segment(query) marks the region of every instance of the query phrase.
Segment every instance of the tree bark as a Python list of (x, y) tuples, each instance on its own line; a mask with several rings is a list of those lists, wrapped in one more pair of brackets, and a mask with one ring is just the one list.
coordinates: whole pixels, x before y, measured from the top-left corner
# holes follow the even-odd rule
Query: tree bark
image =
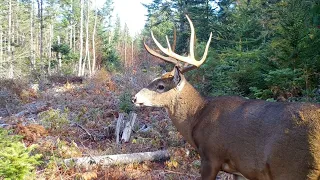
[(86, 61), (88, 64), (89, 75), (91, 76), (91, 66), (90, 59), (89, 44), (89, 23), (90, 19), (89, 15), (90, 11), (89, 6), (89, 0), (87, 2), (87, 14), (86, 29), (86, 51), (85, 49), (86, 53), (85, 60), (83, 64), (82, 70), (83, 76), (84, 74), (86, 62), (85, 64)]
[(12, 2), (13, 1), (9, 0), (9, 4), (8, 21), (8, 48), (7, 46), (8, 50), (7, 49), (8, 56), (9, 68), (8, 77), (9, 79), (13, 79), (14, 76), (13, 71), (13, 64), (12, 53), (11, 46), (12, 34), (11, 29), (12, 31)]
[[(61, 53), (59, 51), (57, 52), (58, 66), (58, 71), (61, 76), (62, 62)], [(61, 43), (60, 40), (60, 36), (56, 37), (58, 38), (58, 45), (62, 44)]]
[(124, 63), (126, 69), (127, 67), (127, 37), (125, 33), (124, 46)]
[[(69, 48), (72, 49), (73, 40), (72, 42), (73, 38), (73, 17), (71, 17), (70, 22), (70, 28), (69, 26), (70, 30), (70, 34), (69, 39), (70, 37), (69, 42)], [(73, 12), (73, 0), (71, 0), (71, 12)]]
[(120, 135), (121, 127), (123, 123), (124, 115), (123, 113), (120, 113), (118, 118), (117, 121), (115, 133), (116, 137), (116, 144), (119, 144), (120, 142)]
[(34, 70), (35, 68), (35, 57), (34, 40), (34, 18), (33, 20), (34, 16), (34, 7), (33, 0), (31, 0), (31, 4), (30, 21), (30, 53), (31, 69)]
[(2, 26), (0, 26), (0, 68), (2, 66), (3, 60), (3, 33)]
[(128, 142), (129, 142), (131, 135), (132, 130), (136, 119), (137, 115), (136, 113), (131, 112), (129, 116), (129, 120), (126, 124), (123, 130), (122, 136), (121, 138), (121, 142), (127, 143)]
[[(97, 11), (98, 13), (97, 8), (96, 6), (95, 13), (94, 28), (92, 38), (93, 56), (92, 67), (92, 71), (93, 75), (95, 73), (96, 63), (96, 59), (95, 44), (95, 37), (97, 22)], [(94, 1), (95, 3), (93, 4), (96, 4), (96, 0)]]
[(80, 56), (79, 61), (78, 72), (78, 76), (82, 76), (83, 75), (82, 72), (82, 62), (83, 46), (83, 16), (84, 0), (81, 0), (80, 3), (81, 3), (80, 18)]
[(48, 48), (49, 54), (48, 69), (48, 71), (47, 69), (49, 75), (51, 75), (51, 65), (52, 51), (51, 51), (53, 36), (53, 24), (50, 24), (49, 37), (50, 35), (49, 42), (49, 50)]
[(42, 10), (43, 4), (43, 0), (38, 0), (38, 11), (39, 27), (40, 31), (39, 42), (39, 58), (41, 63), (40, 68), (41, 66), (41, 74), (43, 70), (43, 64), (42, 60), (43, 56), (43, 8)]
[(134, 60), (134, 50), (133, 43), (134, 45), (134, 41), (132, 38), (131, 47), (131, 67), (132, 67), (134, 63), (133, 64)]

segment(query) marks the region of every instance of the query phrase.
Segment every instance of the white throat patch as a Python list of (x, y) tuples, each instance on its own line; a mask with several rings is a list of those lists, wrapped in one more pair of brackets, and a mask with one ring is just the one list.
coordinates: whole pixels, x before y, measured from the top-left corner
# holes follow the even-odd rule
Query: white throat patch
[(185, 84), (185, 79), (181, 79), (181, 82), (178, 84), (176, 88), (179, 92), (184, 88)]

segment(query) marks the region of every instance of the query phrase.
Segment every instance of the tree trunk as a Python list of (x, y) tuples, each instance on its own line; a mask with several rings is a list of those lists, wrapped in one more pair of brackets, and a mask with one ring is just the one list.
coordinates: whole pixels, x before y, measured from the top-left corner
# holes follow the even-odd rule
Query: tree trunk
[[(61, 76), (62, 62), (61, 53), (59, 51), (57, 52), (58, 66), (58, 71)], [(60, 45), (60, 36), (56, 37), (58, 38), (58, 45)]]
[[(72, 49), (73, 41), (73, 24), (74, 20), (72, 16), (71, 18), (70, 23), (70, 35), (69, 44), (69, 48)], [(71, 11), (73, 14), (73, 0), (71, 0)]]
[(31, 69), (34, 70), (35, 68), (35, 58), (34, 41), (34, 33), (33, 35), (34, 27), (34, 18), (33, 20), (34, 14), (34, 7), (33, 0), (31, 0), (31, 4), (30, 21), (30, 53)]
[(132, 38), (131, 47), (131, 67), (133, 66), (134, 58), (133, 60), (134, 56), (134, 50), (133, 43), (134, 45), (134, 41)]
[[(71, 28), (72, 36), (70, 49), (74, 50), (73, 51), (74, 54), (75, 52), (76, 45), (75, 41), (76, 37), (75, 20), (74, 16), (72, 16), (71, 24)], [(73, 2), (74, 4), (73, 0), (71, 0), (71, 9), (72, 13), (74, 13), (74, 9)]]
[(126, 69), (127, 67), (127, 38), (125, 34), (124, 45), (124, 65)]
[[(91, 76), (91, 66), (90, 59), (89, 44), (89, 23), (90, 19), (89, 15), (90, 11), (89, 6), (89, 0), (87, 2), (87, 14), (86, 29), (86, 55), (85, 62), (87, 62), (88, 64), (89, 75)], [(85, 67), (85, 63), (83, 65), (82, 72), (84, 76)]]
[[(92, 71), (93, 75), (95, 73), (96, 59), (95, 44), (95, 37), (97, 22), (97, 11), (98, 13), (97, 8), (96, 6), (95, 13), (94, 28), (92, 38), (93, 56), (92, 67)], [(93, 4), (96, 4), (96, 0), (95, 3)]]
[(40, 31), (39, 42), (39, 57), (41, 65), (40, 64), (41, 70), (41, 74), (43, 70), (43, 64), (42, 60), (43, 56), (43, 19), (42, 15), (43, 11), (42, 7), (43, 5), (43, 0), (38, 0), (38, 11), (39, 27)]
[(74, 23), (73, 28), (74, 35), (73, 38), (73, 53), (75, 53), (76, 49), (76, 27)]
[(82, 76), (83, 75), (82, 72), (82, 61), (83, 45), (83, 16), (84, 0), (81, 0), (80, 3), (81, 3), (80, 18), (80, 56), (79, 61), (78, 72), (78, 76)]
[(3, 32), (1, 24), (0, 26), (0, 68), (2, 66), (3, 60)]
[(12, 55), (11, 45), (12, 31), (11, 33), (12, 23), (11, 25), (12, 17), (12, 2), (13, 1), (9, 0), (9, 4), (8, 21), (8, 48), (7, 46), (8, 50), (7, 49), (8, 56), (9, 68), (8, 77), (9, 79), (13, 79), (14, 76), (13, 71), (13, 60), (11, 55)]
[(50, 23), (49, 37), (50, 35), (49, 40), (49, 50), (48, 48), (49, 54), (48, 69), (47, 71), (50, 76), (51, 74), (51, 65), (52, 51), (51, 51), (53, 36), (53, 25), (51, 24)]

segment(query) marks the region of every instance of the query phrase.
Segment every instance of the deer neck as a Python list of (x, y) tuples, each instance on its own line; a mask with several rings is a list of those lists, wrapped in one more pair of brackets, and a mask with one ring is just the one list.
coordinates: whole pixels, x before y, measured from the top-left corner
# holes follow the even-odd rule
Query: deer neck
[(197, 118), (199, 114), (205, 105), (206, 103), (205, 99), (203, 98), (197, 90), (192, 87), (192, 85), (187, 82), (185, 82), (185, 84), (183, 88), (179, 90), (176, 91), (178, 91), (177, 95), (173, 99), (169, 106), (166, 107), (167, 110), (170, 118), (177, 129), (182, 135), (192, 146), (196, 148), (192, 135), (192, 132), (194, 127), (197, 123), (199, 119)]

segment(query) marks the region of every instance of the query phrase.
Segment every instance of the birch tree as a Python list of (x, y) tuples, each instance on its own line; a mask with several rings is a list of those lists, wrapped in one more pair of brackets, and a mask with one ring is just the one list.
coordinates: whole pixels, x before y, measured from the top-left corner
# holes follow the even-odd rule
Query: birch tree
[(80, 42), (80, 52), (79, 52), (80, 54), (78, 68), (78, 76), (82, 76), (83, 75), (82, 72), (82, 57), (83, 53), (82, 55), (83, 51), (83, 20), (84, 4), (84, 0), (81, 0), (80, 3), (81, 7), (79, 8), (81, 9), (80, 12), (80, 34), (79, 38)]
[[(0, 24), (0, 68), (1, 68), (3, 61), (3, 35), (2, 24)], [(0, 21), (1, 23), (1, 19)]]
[(91, 68), (90, 59), (89, 42), (89, 27), (90, 17), (90, 13), (89, 6), (90, 8), (89, 0), (87, 2), (87, 10), (86, 27), (86, 54), (85, 59), (83, 63), (82, 71), (82, 75), (84, 75), (86, 63), (88, 63), (89, 76), (90, 74), (91, 76)]
[(31, 0), (31, 5), (30, 3), (31, 8), (30, 15), (30, 53), (31, 69), (34, 70), (35, 68), (35, 57), (34, 40), (34, 5), (33, 0)]
[(8, 19), (8, 39), (7, 50), (9, 66), (8, 78), (11, 79), (13, 79), (14, 76), (13, 71), (13, 66), (12, 51), (11, 46), (12, 34), (11, 29), (12, 31), (12, 0), (9, 0), (9, 4)]
[[(39, 27), (39, 32), (40, 30), (39, 37), (39, 56), (41, 64), (43, 63), (43, 59), (42, 61), (43, 55), (43, 8), (42, 10), (43, 4), (43, 0), (37, 0), (38, 2), (38, 11)], [(41, 71), (43, 70), (42, 66), (44, 65), (41, 65)]]
[(95, 73), (96, 63), (96, 59), (95, 40), (96, 29), (97, 23), (97, 19), (98, 13), (97, 15), (98, 10), (97, 9), (96, 0), (94, 1), (95, 7), (95, 12), (94, 23), (94, 27), (92, 37), (92, 47), (93, 51), (92, 49), (93, 53), (92, 68), (91, 68), (92, 70), (93, 75)]

